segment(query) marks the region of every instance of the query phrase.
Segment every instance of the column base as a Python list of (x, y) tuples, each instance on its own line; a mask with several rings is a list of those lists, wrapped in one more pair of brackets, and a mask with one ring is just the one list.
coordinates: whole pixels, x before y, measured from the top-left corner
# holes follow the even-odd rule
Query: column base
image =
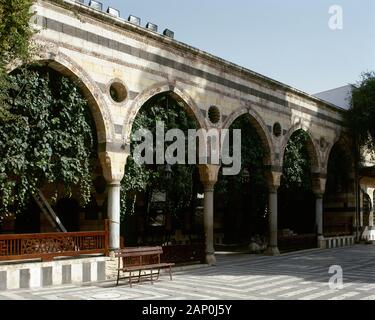
[(206, 263), (210, 266), (212, 266), (216, 265), (216, 259), (215, 254), (206, 254)]
[(317, 239), (317, 244), (318, 248), (322, 249), (326, 249), (326, 242), (324, 238), (324, 236), (318, 236)]
[(112, 259), (116, 258), (115, 255), (115, 251), (119, 250), (117, 249), (115, 249), (109, 248), (109, 257)]
[(362, 240), (371, 241), (375, 241), (375, 230), (373, 226), (368, 226), (363, 233), (361, 241)]
[(265, 255), (270, 256), (279, 256), (280, 254), (278, 247), (273, 247), (269, 246), (264, 253)]

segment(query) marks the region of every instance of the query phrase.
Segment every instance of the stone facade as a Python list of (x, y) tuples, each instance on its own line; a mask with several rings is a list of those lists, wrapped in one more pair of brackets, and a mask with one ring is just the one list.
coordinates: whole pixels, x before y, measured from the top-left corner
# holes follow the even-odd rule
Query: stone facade
[(37, 288), (68, 284), (81, 284), (106, 280), (106, 263), (109, 259), (105, 257), (92, 257), (81, 259), (56, 260), (51, 262), (36, 262), (5, 264), (0, 264), (0, 290), (27, 288)]
[[(119, 246), (119, 220), (120, 182), (124, 175), (126, 161), (129, 154), (129, 143), (132, 124), (139, 110), (148, 99), (160, 93), (168, 92), (183, 103), (188, 113), (194, 117), (201, 128), (227, 128), (241, 115), (248, 114), (263, 143), (266, 154), (264, 159), (270, 190), (270, 254), (277, 254), (277, 190), (280, 184), (284, 153), (289, 139), (296, 130), (304, 129), (309, 135), (308, 148), (312, 164), (314, 191), (317, 196), (317, 220), (318, 232), (322, 232), (322, 203), (321, 198), (324, 193), (328, 161), (331, 149), (340, 139), (342, 132), (342, 110), (328, 103), (298, 90), (167, 37), (73, 1), (38, 0), (33, 7), (35, 14), (31, 22), (38, 30), (33, 39), (38, 49), (33, 59), (77, 80), (88, 100), (97, 128), (99, 147), (98, 151), (109, 194), (108, 207), (111, 235), (110, 245), (113, 250)], [(212, 222), (213, 208), (213, 188), (217, 178), (217, 168), (208, 166), (200, 169), (202, 180), (205, 184), (205, 227), (208, 263), (214, 263)], [(220, 120), (215, 124), (211, 123), (207, 116), (210, 106), (216, 106), (220, 113)], [(118, 91), (118, 99), (111, 98), (111, 88)], [(274, 134), (275, 123), (281, 127), (281, 135)]]

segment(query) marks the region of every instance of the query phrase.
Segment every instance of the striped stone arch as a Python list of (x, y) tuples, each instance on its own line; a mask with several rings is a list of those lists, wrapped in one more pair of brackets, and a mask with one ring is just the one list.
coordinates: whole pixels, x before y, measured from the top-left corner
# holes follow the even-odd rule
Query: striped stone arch
[(139, 94), (132, 103), (127, 111), (124, 124), (123, 129), (122, 139), (127, 142), (131, 141), (130, 140), (130, 136), (133, 124), (136, 117), (138, 113), (142, 107), (147, 101), (153, 97), (158, 94), (165, 93), (169, 93), (178, 101), (183, 102), (186, 111), (191, 117), (195, 119), (199, 128), (207, 129), (207, 122), (201, 111), (193, 99), (180, 87), (173, 82), (168, 82), (166, 81), (164, 82), (157, 83), (149, 87)]
[(328, 166), (328, 162), (331, 154), (334, 147), (338, 145), (344, 152), (346, 156), (350, 159), (351, 167), (350, 169), (354, 171), (354, 164), (355, 162), (354, 157), (351, 151), (351, 149), (353, 142), (351, 141), (349, 136), (344, 132), (338, 132), (336, 135), (335, 139), (332, 144), (329, 145), (325, 154), (324, 155), (323, 163), (324, 163), (326, 171), (327, 171)]
[(283, 138), (280, 149), (280, 156), (281, 168), (283, 165), (284, 157), (286, 148), (289, 141), (293, 134), (299, 130), (302, 130), (307, 133), (309, 138), (307, 141), (307, 148), (311, 162), (311, 170), (313, 173), (317, 173), (321, 172), (321, 162), (322, 164), (321, 157), (319, 151), (319, 146), (315, 140), (310, 130), (305, 126), (299, 122), (290, 128), (289, 130)]
[[(49, 67), (65, 76), (69, 77), (78, 85), (87, 101), (95, 122), (99, 146), (115, 140), (113, 121), (110, 110), (103, 97), (100, 89), (90, 75), (68, 56), (60, 52), (47, 51), (45, 52), (41, 52), (33, 57), (32, 62), (36, 64)], [(14, 64), (9, 69), (9, 73), (21, 66), (21, 64)]]
[(273, 141), (269, 131), (266, 125), (259, 114), (254, 110), (247, 106), (245, 106), (238, 109), (231, 114), (228, 117), (223, 124), (222, 129), (229, 129), (232, 124), (240, 117), (246, 114), (249, 116), (250, 123), (255, 129), (261, 139), (265, 154), (264, 156), (263, 163), (266, 165), (271, 165), (275, 164), (275, 151)]

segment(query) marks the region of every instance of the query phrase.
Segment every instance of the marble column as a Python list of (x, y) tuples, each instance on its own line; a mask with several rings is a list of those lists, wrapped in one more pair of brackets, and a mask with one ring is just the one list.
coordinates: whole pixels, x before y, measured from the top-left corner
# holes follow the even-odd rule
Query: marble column
[(206, 263), (209, 265), (215, 265), (216, 263), (214, 244), (214, 187), (217, 181), (218, 173), (220, 166), (216, 165), (199, 165), (201, 180), (204, 186), (204, 221), (205, 243)]
[(205, 235), (206, 257), (206, 262), (210, 265), (214, 265), (216, 262), (214, 244), (214, 186), (210, 184), (204, 185), (204, 229)]
[(109, 230), (109, 248), (111, 251), (115, 250), (119, 248), (120, 240), (120, 190), (121, 186), (120, 185), (120, 181), (113, 181), (108, 183), (107, 187), (108, 191), (108, 208)]
[(105, 152), (100, 152), (99, 156), (101, 163), (104, 177), (107, 182), (107, 194), (108, 196), (107, 213), (109, 221), (109, 249), (112, 255), (114, 251), (120, 248), (120, 191), (121, 187), (120, 182), (124, 176), (126, 163), (128, 155), (125, 151), (121, 152), (115, 152), (107, 151)]
[(325, 192), (326, 180), (326, 174), (324, 173), (317, 172), (313, 173), (313, 177), (312, 181), (313, 185), (313, 191), (316, 197), (315, 204), (315, 227), (317, 235), (317, 244), (318, 248), (325, 248), (326, 245), (324, 240), (323, 229), (323, 197)]
[(278, 188), (274, 186), (274, 187), (269, 188), (269, 242), (268, 247), (265, 253), (267, 255), (279, 255), (280, 253), (278, 247), (278, 212), (277, 208), (278, 204), (278, 197), (277, 190)]
[(316, 223), (316, 229), (318, 238), (323, 236), (323, 195), (319, 193), (320, 194), (316, 194), (316, 215), (315, 219)]
[(281, 166), (278, 170), (272, 169), (265, 171), (265, 175), (267, 179), (269, 192), (268, 199), (269, 197), (268, 204), (268, 217), (269, 237), (268, 246), (265, 252), (265, 255), (272, 255), (272, 256), (280, 254), (278, 247), (278, 189), (280, 185), (280, 181), (282, 173)]

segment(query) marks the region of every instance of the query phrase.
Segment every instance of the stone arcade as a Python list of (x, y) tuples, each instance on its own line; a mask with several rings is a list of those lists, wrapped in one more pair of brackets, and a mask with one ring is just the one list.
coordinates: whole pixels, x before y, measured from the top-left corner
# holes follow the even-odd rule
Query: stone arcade
[[(266, 155), (264, 161), (269, 190), (269, 206), (270, 210), (269, 229), (270, 238), (267, 254), (279, 254), (277, 238), (278, 228), (277, 206), (284, 151), (289, 139), (296, 130), (303, 129), (309, 134), (308, 149), (312, 164), (313, 191), (316, 197), (316, 226), (321, 247), (328, 246), (323, 235), (323, 199), (327, 176), (327, 165), (331, 150), (337, 143), (343, 144), (342, 123), (342, 110), (333, 105), (286, 85), (231, 63), (158, 33), (74, 1), (38, 0), (33, 8), (36, 13), (32, 21), (39, 31), (34, 38), (40, 49), (34, 60), (42, 63), (64, 74), (77, 79), (88, 101), (95, 120), (99, 143), (98, 152), (108, 190), (108, 216), (110, 220), (110, 249), (117, 249), (120, 243), (120, 182), (124, 176), (132, 125), (139, 110), (147, 100), (159, 93), (168, 92), (185, 105), (187, 110), (197, 121), (199, 127), (207, 130), (211, 128), (226, 129), (240, 116), (248, 114), (254, 127), (261, 138)], [(204, 226), (206, 238), (206, 259), (209, 264), (215, 264), (213, 220), (214, 216), (213, 197), (220, 167), (212, 164), (200, 165), (200, 175), (204, 188)], [(214, 108), (218, 116), (214, 121), (208, 117), (209, 108)], [(354, 207), (355, 197), (352, 193), (346, 206)], [(373, 179), (365, 180), (369, 188), (374, 188)], [(111, 96), (110, 91), (116, 92), (116, 100)], [(373, 225), (372, 210), (369, 225)]]

